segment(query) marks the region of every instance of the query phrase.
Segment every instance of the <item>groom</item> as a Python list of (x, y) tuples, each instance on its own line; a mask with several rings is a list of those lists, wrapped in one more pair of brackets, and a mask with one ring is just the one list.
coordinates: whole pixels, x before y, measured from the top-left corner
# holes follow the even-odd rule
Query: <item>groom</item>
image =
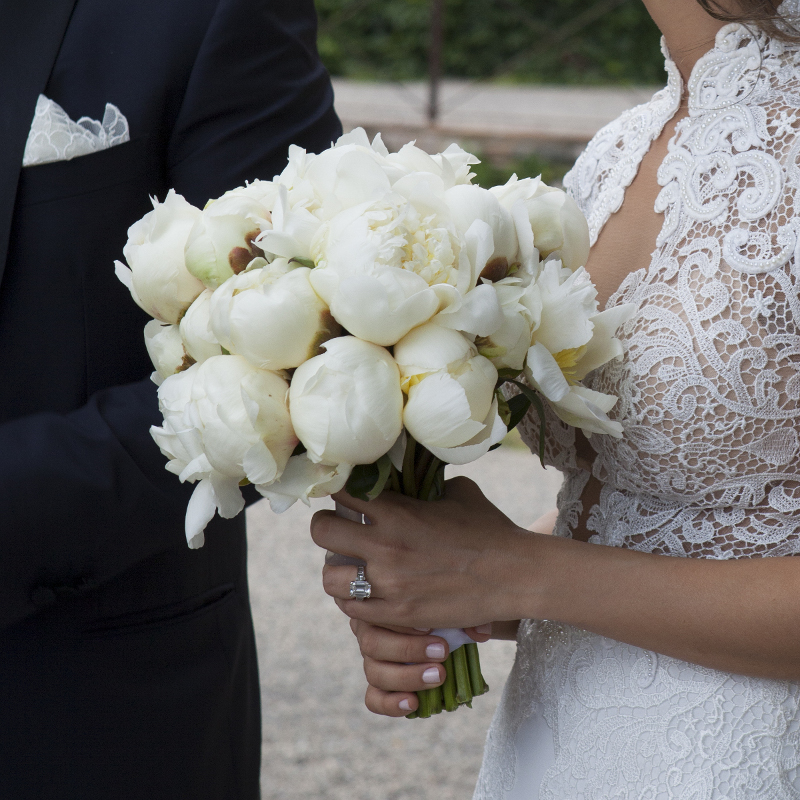
[[(130, 225), (151, 208), (149, 196), (163, 197), (171, 186), (201, 208), (207, 199), (255, 177), (270, 178), (282, 169), (290, 142), (318, 152), (339, 135), (329, 79), (316, 54), (313, 0), (10, 0), (0, 3), (0, 537), (0, 798), (79, 800), (256, 800), (259, 792), (260, 720), (257, 667), (247, 588), (243, 518), (210, 525), (203, 550), (189, 551), (183, 533), (183, 517), (190, 490), (169, 473), (147, 430), (160, 419), (142, 332), (146, 319), (113, 274)], [(59, 104), (71, 119), (101, 119), (109, 102), (127, 119), (131, 140), (91, 154), (21, 167), (39, 94)]]

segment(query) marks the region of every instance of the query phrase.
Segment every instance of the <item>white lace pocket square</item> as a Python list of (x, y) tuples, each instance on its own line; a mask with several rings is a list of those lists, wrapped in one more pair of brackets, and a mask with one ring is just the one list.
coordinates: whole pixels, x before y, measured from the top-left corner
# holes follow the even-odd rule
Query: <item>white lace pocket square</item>
[(75, 123), (58, 104), (43, 95), (39, 95), (32, 125), (27, 141), (23, 158), (23, 167), (67, 160), (107, 149), (130, 140), (128, 121), (116, 106), (107, 103), (102, 122), (83, 116)]

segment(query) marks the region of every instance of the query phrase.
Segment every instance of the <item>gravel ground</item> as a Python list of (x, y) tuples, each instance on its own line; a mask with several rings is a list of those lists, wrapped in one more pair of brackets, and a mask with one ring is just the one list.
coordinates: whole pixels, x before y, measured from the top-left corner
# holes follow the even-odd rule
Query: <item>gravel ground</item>
[[(262, 800), (469, 800), (480, 764), (485, 734), (513, 659), (515, 646), (512, 642), (489, 642), (480, 649), (490, 693), (476, 700), (473, 710), (464, 709), (427, 720), (396, 720), (375, 716), (363, 706), (365, 683), (357, 646), (345, 618), (322, 590), (320, 578), (323, 554), (308, 537), (309, 510), (299, 503), (283, 515), (273, 515), (265, 501), (248, 509), (251, 597), (260, 657), (263, 724)], [(554, 504), (561, 473), (541, 468), (536, 459), (519, 446), (505, 446), (464, 468), (449, 468), (448, 474), (466, 474), (478, 482), (487, 496), (518, 524), (527, 527)], [(328, 500), (317, 507), (331, 506)]]

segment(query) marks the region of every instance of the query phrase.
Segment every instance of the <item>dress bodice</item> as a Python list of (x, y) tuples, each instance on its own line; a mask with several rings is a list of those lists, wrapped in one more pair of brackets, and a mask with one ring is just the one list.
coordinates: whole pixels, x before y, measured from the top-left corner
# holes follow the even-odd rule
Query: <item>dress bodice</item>
[[(634, 303), (638, 312), (619, 332), (626, 356), (597, 369), (588, 382), (592, 389), (621, 398), (612, 414), (624, 427), (624, 437), (595, 436), (590, 440), (597, 453), (593, 471), (605, 488), (587, 523), (595, 542), (673, 555), (721, 558), (800, 553), (800, 334), (796, 322), (800, 317), (800, 118), (800, 49), (734, 24), (721, 29), (714, 48), (697, 62), (688, 85), (689, 116), (679, 123), (657, 176), (661, 189), (654, 210), (664, 213), (664, 223), (649, 264), (631, 273), (608, 303)], [(588, 218), (593, 243), (610, 215), (618, 209), (645, 153), (678, 109), (683, 90), (681, 76), (667, 54), (668, 85), (649, 102), (624, 114), (595, 137), (564, 182)], [(588, 476), (574, 469), (574, 435), (552, 420), (551, 462), (567, 471), (560, 534), (577, 521), (576, 504)]]
[[(634, 303), (638, 312), (618, 331), (625, 357), (600, 367), (587, 381), (592, 389), (620, 397), (610, 415), (624, 425), (622, 439), (593, 435), (594, 475), (604, 486), (587, 522), (594, 543), (682, 557), (728, 558), (800, 554), (800, 213), (800, 48), (730, 24), (720, 31), (714, 48), (696, 63), (688, 85), (689, 116), (679, 122), (659, 171), (657, 208), (665, 220), (650, 263), (631, 273), (607, 304)], [(524, 620), (519, 629), (517, 658), (489, 733), (475, 800), (603, 800), (633, 798), (656, 800), (787, 800), (800, 797), (800, 684), (715, 671), (551, 621)], [(564, 182), (587, 216), (593, 243), (610, 215), (618, 210), (646, 152), (678, 109), (685, 87), (666, 52), (669, 84), (648, 103), (630, 110), (597, 134)], [(549, 414), (546, 459), (565, 473), (555, 534), (569, 537), (582, 512), (581, 496), (590, 474), (577, 466), (574, 431)], [(521, 432), (530, 445), (537, 441), (538, 422), (527, 418)], [(800, 17), (800, 0), (786, 0), (781, 11)]]

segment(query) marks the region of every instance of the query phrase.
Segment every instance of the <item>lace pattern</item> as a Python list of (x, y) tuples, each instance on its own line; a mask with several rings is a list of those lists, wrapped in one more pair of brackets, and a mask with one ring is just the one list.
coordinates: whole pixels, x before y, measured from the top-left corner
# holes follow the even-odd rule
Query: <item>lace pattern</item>
[(41, 94), (37, 101), (34, 118), (23, 156), (23, 167), (71, 159), (103, 150), (130, 140), (128, 121), (116, 106), (107, 103), (102, 122), (83, 116), (75, 123), (58, 104)]
[(520, 726), (531, 713), (542, 713), (555, 738), (556, 761), (547, 772), (541, 787), (529, 787), (531, 800), (755, 800), (787, 800), (800, 796), (800, 686), (783, 681), (753, 680), (693, 665), (549, 621), (525, 621), (520, 632), (517, 658), (487, 740), (485, 760), (474, 797), (483, 800), (500, 798), (514, 787), (516, 759), (535, 755), (516, 752), (515, 739)]
[[(619, 331), (626, 358), (604, 365), (589, 378), (591, 388), (621, 398), (613, 413), (625, 428), (624, 438), (591, 437), (597, 455), (592, 470), (604, 487), (587, 520), (593, 543), (684, 557), (739, 558), (800, 554), (800, 295), (800, 49), (731, 24), (720, 31), (715, 48), (698, 61), (688, 85), (690, 115), (678, 124), (657, 177), (662, 188), (655, 207), (666, 218), (649, 266), (631, 273), (607, 305), (634, 302), (639, 312)], [(500, 798), (515, 785), (517, 735), (527, 715), (542, 713), (554, 735), (556, 760), (540, 787), (525, 787), (531, 800), (601, 800), (620, 799), (786, 800), (800, 796), (800, 685), (720, 673), (554, 623), (527, 620), (521, 627), (517, 660), (489, 735), (476, 799)], [(677, 110), (683, 90), (679, 74), (667, 56), (669, 83), (651, 102), (630, 111), (598, 134), (564, 182), (588, 217), (593, 243), (610, 215), (618, 209), (645, 153)], [(556, 533), (567, 536), (577, 523), (587, 474), (575, 466), (574, 443), (563, 430), (551, 425), (548, 460), (566, 471)], [(800, 3), (794, 0), (781, 11), (797, 15)]]

